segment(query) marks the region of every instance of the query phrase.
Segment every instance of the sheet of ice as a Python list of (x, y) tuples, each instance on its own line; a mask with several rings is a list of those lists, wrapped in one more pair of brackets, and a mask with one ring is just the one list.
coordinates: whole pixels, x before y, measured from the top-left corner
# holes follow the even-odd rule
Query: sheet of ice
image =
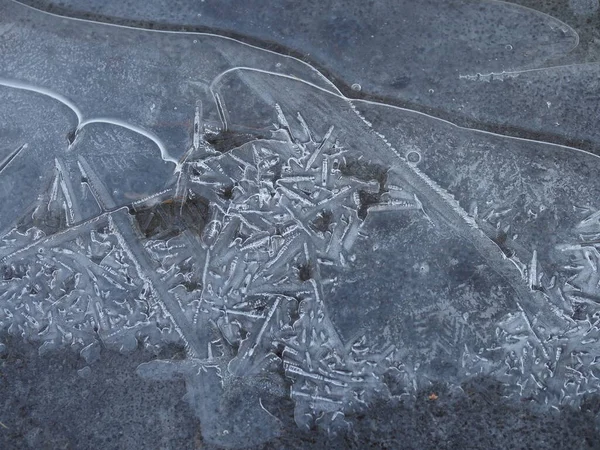
[[(303, 62), (214, 35), (137, 30), (52, 16), (6, 0), (0, 0), (6, 14), (1, 17), (0, 93), (0, 329), (39, 344), (40, 354), (57, 347), (73, 347), (89, 365), (99, 358), (101, 345), (126, 353), (142, 345), (157, 352), (173, 343), (185, 347), (185, 359), (152, 361), (138, 367), (139, 375), (150, 380), (185, 379), (188, 403), (200, 420), (205, 442), (232, 448), (262, 444), (280, 434), (280, 420), (262, 403), (263, 395), (292, 398), (296, 424), (303, 429), (321, 428), (332, 434), (350, 429), (354, 417), (378, 399), (412, 396), (419, 388), (436, 381), (460, 384), (481, 373), (506, 383), (515, 399), (532, 399), (549, 406), (578, 405), (585, 394), (597, 391), (598, 238), (599, 229), (598, 157), (572, 148), (464, 129), (426, 114), (342, 96), (319, 72)], [(539, 53), (545, 57), (565, 49), (553, 44)], [(514, 9), (547, 25), (548, 18)]]
[[(343, 6), (334, 1), (305, 2), (292, 8), (285, 2), (251, 2), (178, 1), (176, 10), (158, 1), (150, 1), (139, 7), (120, 1), (91, 2), (76, 0), (61, 2), (29, 0), (31, 4), (67, 15), (87, 14), (101, 20), (120, 21), (131, 24), (150, 23), (162, 27), (199, 27), (204, 30), (217, 30), (270, 46), (274, 40), (281, 52), (291, 52), (320, 68), (332, 78), (347, 96), (379, 100), (429, 113), (462, 125), (510, 135), (559, 142), (598, 153), (600, 149), (600, 134), (592, 122), (596, 107), (595, 83), (600, 59), (594, 1), (546, 2), (516, 0), (512, 2), (455, 0), (344, 2)], [(582, 39), (574, 27), (582, 29)], [(558, 14), (570, 24), (556, 18)]]
[(494, 71), (514, 67), (533, 67), (572, 50), (577, 44), (577, 35), (569, 26), (543, 13), (503, 1), (427, 0), (416, 3), (409, 0), (372, 2), (351, 2), (342, 4), (332, 0), (305, 3), (292, 9), (285, 0), (267, 3), (256, 0), (239, 3), (234, 0), (197, 2), (192, 0), (179, 0), (168, 5), (156, 0), (150, 0), (142, 6), (126, 1), (89, 2), (84, 0), (48, 1), (25, 0), (28, 4), (66, 14), (79, 15), (86, 13), (91, 16), (118, 21), (155, 23), (159, 26), (181, 26), (209, 28), (242, 36), (276, 43), (303, 55), (310, 54), (311, 58), (337, 75), (349, 86), (356, 82), (368, 87), (388, 85), (395, 80), (396, 84), (409, 83), (404, 77), (417, 78), (416, 70), (423, 70), (430, 76), (436, 74), (441, 78), (454, 73), (460, 68)]

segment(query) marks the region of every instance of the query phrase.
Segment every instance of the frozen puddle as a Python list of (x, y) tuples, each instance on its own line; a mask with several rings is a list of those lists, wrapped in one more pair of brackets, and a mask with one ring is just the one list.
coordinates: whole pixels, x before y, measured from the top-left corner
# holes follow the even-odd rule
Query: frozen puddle
[(205, 441), (229, 447), (257, 446), (279, 435), (282, 421), (262, 403), (261, 393), (293, 399), (295, 424), (306, 431), (318, 427), (332, 434), (351, 429), (353, 418), (376, 400), (411, 396), (433, 382), (462, 383), (481, 374), (505, 383), (510, 396), (555, 407), (580, 404), (584, 396), (597, 391), (600, 216), (599, 158), (572, 148), (466, 129), (425, 114), (373, 102), (350, 99), (307, 63), (211, 34), (154, 32), (59, 18), (4, 0), (0, 38), (14, 50), (1, 53), (0, 90), (0, 329), (39, 344), (39, 354), (64, 346), (77, 350), (90, 366), (80, 373), (86, 377), (105, 347), (128, 353), (142, 346), (157, 352), (173, 343), (185, 347), (185, 359), (144, 362), (136, 372), (149, 380), (185, 379), (188, 403), (200, 420)]

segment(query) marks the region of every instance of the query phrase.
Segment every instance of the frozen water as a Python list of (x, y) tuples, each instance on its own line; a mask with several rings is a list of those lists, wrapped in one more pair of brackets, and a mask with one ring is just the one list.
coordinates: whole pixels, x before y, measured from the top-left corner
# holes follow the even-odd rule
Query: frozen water
[[(465, 128), (427, 114), (372, 100), (347, 98), (331, 81), (306, 62), (210, 33), (150, 31), (53, 16), (8, 0), (0, 0), (0, 192), (0, 327), (3, 332), (38, 343), (40, 356), (57, 348), (73, 347), (87, 364), (78, 374), (88, 378), (104, 347), (127, 354), (142, 346), (158, 354), (173, 345), (184, 347), (183, 359), (157, 359), (140, 365), (136, 373), (150, 381), (185, 380), (187, 402), (200, 420), (205, 442), (231, 448), (260, 445), (282, 434), (282, 419), (263, 404), (263, 397), (292, 398), (294, 423), (303, 430), (321, 429), (333, 435), (353, 429), (353, 420), (377, 400), (409, 397), (438, 381), (458, 386), (480, 375), (505, 383), (510, 399), (533, 401), (548, 407), (579, 406), (587, 396), (598, 391), (598, 337), (600, 204), (599, 157), (574, 147)], [(440, 81), (454, 73), (453, 86), (473, 86), (460, 102), (481, 87), (504, 85), (548, 73), (535, 66), (569, 52), (578, 42), (572, 29), (545, 14), (499, 2), (483, 2), (478, 9), (456, 1), (433, 16), (434, 1), (416, 9), (408, 7), (406, 34), (423, 32), (414, 14), (438, 18), (427, 26), (443, 34), (438, 17), (475, 31), (480, 48), (467, 33), (454, 41), (437, 34), (427, 37), (449, 46), (439, 54), (458, 54), (453, 62), (429, 64), (427, 52), (406, 64), (409, 73), (440, 67)], [(380, 93), (395, 69), (382, 64), (353, 70), (352, 92)], [(528, 86), (516, 96), (555, 121), (561, 112), (548, 112), (571, 87), (536, 102), (527, 99)], [(506, 56), (509, 44), (493, 59), (490, 47), (518, 36), (527, 52)], [(498, 9), (505, 12), (498, 21), (515, 21), (516, 31), (496, 24), (492, 38), (480, 40)], [(578, 129), (572, 126), (560, 135), (596, 139), (588, 124)], [(593, 75), (594, 66), (568, 67), (552, 72)], [(349, 74), (352, 61), (333, 60), (333, 69)], [(526, 125), (544, 133), (544, 120)], [(468, 75), (479, 71), (500, 72), (502, 76)], [(500, 109), (493, 120), (504, 120)]]
[(598, 0), (569, 0), (569, 6), (575, 15), (582, 16), (589, 16), (595, 13), (599, 9), (599, 4)]
[(479, 1), (451, 0), (348, 2), (340, 3), (335, 0), (305, 1), (291, 9), (284, 1), (266, 2), (259, 0), (240, 2), (177, 0), (177, 8), (159, 1), (150, 0), (141, 7), (126, 1), (91, 2), (78, 0), (54, 1), (29, 0), (25, 2), (76, 14), (92, 14), (103, 20), (119, 20), (128, 24), (152, 23), (158, 26), (212, 29), (267, 46), (276, 41), (281, 53), (291, 53), (314, 64), (335, 81), (346, 96), (372, 99), (429, 113), (462, 125), (510, 135), (557, 142), (600, 153), (600, 133), (590, 122), (595, 115), (597, 97), (595, 88), (600, 57), (597, 29), (594, 20), (597, 2), (589, 0), (556, 1), (514, 0), (510, 2), (483, 0)]

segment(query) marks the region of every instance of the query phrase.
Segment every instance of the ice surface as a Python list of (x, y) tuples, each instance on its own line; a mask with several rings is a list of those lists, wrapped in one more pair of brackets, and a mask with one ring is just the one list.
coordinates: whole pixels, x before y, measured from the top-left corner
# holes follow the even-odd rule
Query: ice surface
[[(127, 354), (141, 346), (158, 353), (174, 344), (184, 348), (184, 359), (158, 359), (138, 366), (137, 374), (151, 381), (185, 379), (188, 403), (200, 421), (205, 442), (232, 448), (263, 444), (281, 433), (281, 419), (262, 403), (265, 396), (292, 399), (297, 427), (337, 434), (352, 429), (354, 418), (379, 399), (408, 398), (436, 381), (459, 385), (482, 374), (505, 384), (510, 398), (537, 402), (548, 407), (579, 406), (585, 396), (598, 391), (598, 333), (600, 216), (599, 157), (576, 148), (464, 128), (430, 115), (371, 100), (346, 98), (325, 76), (305, 62), (210, 33), (150, 31), (52, 16), (8, 0), (0, 0), (0, 140), (0, 329), (38, 344), (40, 355), (57, 348), (73, 347), (89, 365), (79, 375), (88, 377), (105, 347)], [(512, 63), (520, 72), (499, 77), (456, 77), (455, 85), (485, 86), (538, 76), (534, 65), (567, 52), (577, 43), (572, 29), (548, 16), (500, 2), (484, 2), (477, 10), (455, 1), (440, 15), (457, 27), (461, 20), (485, 30), (497, 8), (505, 12), (498, 21), (516, 20), (517, 31), (497, 31), (478, 48), (433, 36), (460, 57), (441, 69), (445, 77), (458, 71), (497, 71)], [(483, 61), (502, 34), (522, 37), (531, 53)], [(361, 90), (382, 82), (375, 75), (357, 70)], [(392, 67), (378, 66), (380, 77), (390, 77)], [(428, 15), (432, 1), (411, 13)], [(419, 22), (408, 14), (407, 33)], [(583, 73), (582, 67), (555, 69)], [(531, 104), (537, 112), (551, 107)], [(544, 123), (528, 124), (544, 131)]]
[(598, 43), (600, 39), (594, 19), (598, 3), (594, 0), (548, 1), (525, 0), (499, 1), (434, 0), (414, 1), (339, 2), (335, 0), (305, 1), (291, 8), (286, 1), (263, 2), (259, 0), (240, 2), (177, 0), (175, 7), (153, 0), (144, 3), (143, 7), (124, 1), (93, 2), (78, 0), (61, 1), (27, 0), (31, 4), (79, 15), (88, 14), (103, 20), (119, 20), (123, 23), (135, 25), (150, 23), (163, 27), (213, 28), (236, 37), (269, 46), (275, 40), (281, 52), (292, 53), (314, 64), (335, 81), (348, 97), (368, 98), (429, 113), (466, 126), (517, 136), (557, 142), (600, 153), (600, 137), (597, 127), (593, 125), (597, 101)]

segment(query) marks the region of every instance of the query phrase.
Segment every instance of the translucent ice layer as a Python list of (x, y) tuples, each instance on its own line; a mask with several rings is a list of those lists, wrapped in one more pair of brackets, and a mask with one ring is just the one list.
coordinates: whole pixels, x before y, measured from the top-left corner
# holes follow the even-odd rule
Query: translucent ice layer
[[(309, 430), (318, 427), (333, 433), (351, 429), (353, 418), (376, 400), (408, 396), (435, 381), (459, 384), (483, 374), (504, 382), (513, 397), (555, 406), (579, 404), (584, 395), (597, 391), (600, 216), (599, 158), (575, 148), (462, 128), (430, 115), (367, 100), (349, 99), (308, 63), (213, 34), (151, 31), (57, 17), (5, 0), (1, 0), (0, 43), (0, 315), (1, 330), (39, 344), (40, 354), (57, 347), (73, 347), (89, 365), (100, 359), (102, 346), (126, 353), (142, 346), (157, 352), (173, 344), (184, 348), (184, 359), (158, 360), (140, 365), (138, 374), (150, 380), (185, 379), (187, 400), (201, 422), (203, 438), (210, 443), (234, 448), (261, 444), (280, 434), (281, 422), (263, 398), (292, 398), (297, 426)], [(568, 51), (576, 41), (570, 30), (549, 17), (496, 2), (487, 2), (461, 19), (446, 11), (454, 27), (464, 19), (487, 24), (495, 8), (507, 8), (526, 38), (537, 56), (515, 60), (524, 67)], [(480, 63), (466, 51), (459, 57), (493, 71), (496, 63)], [(481, 78), (454, 81), (481, 85)], [(380, 76), (388, 76), (393, 69), (382, 67)], [(560, 33), (543, 35), (547, 27)]]
[[(178, 0), (175, 6), (157, 1), (145, 2), (142, 7), (123, 1), (94, 2), (75, 0), (60, 2), (49, 0), (26, 0), (31, 4), (63, 14), (89, 17), (138, 26), (150, 25), (163, 28), (213, 30), (293, 54), (318, 67), (332, 79), (347, 96), (377, 100), (429, 113), (466, 126), (515, 136), (554, 141), (600, 153), (600, 135), (593, 121), (597, 104), (596, 83), (599, 60), (597, 26), (593, 20), (599, 2), (590, 0), (551, 2), (523, 0), (501, 1), (430, 0), (415, 2), (410, 0), (365, 2), (355, 1), (340, 3), (334, 0), (302, 2), (292, 8), (287, 1), (208, 1)], [(585, 29), (576, 31), (576, 24)]]

